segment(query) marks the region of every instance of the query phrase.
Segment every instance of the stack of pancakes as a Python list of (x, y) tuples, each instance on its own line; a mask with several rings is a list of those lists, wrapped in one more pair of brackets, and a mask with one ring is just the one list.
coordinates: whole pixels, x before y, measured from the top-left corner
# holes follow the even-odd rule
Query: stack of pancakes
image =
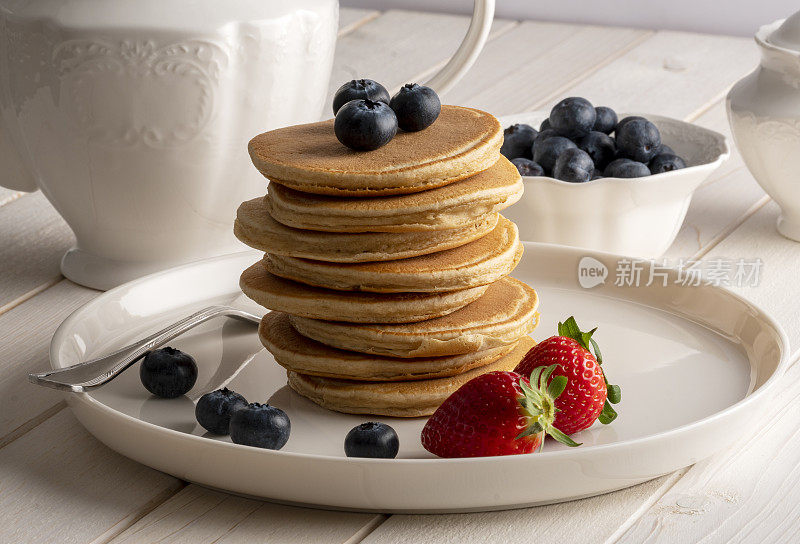
[(524, 187), (516, 168), (499, 153), (503, 130), (492, 115), (472, 109), (444, 105), (437, 121), (422, 132), (399, 133), (389, 144), (371, 152), (352, 152), (335, 138), (332, 120), (274, 130), (255, 137), (248, 146), (253, 163), (270, 181), (267, 196), (242, 203), (238, 211), (234, 234), (245, 243), (266, 253), (263, 259), (243, 272), (240, 283), (244, 294), (273, 311), (264, 316), (259, 331), (262, 343), (287, 370), (289, 383), (295, 391), (322, 406), (340, 412), (412, 417), (431, 414), (445, 398), (472, 377), (493, 370), (511, 370), (533, 343), (527, 335), (537, 326), (537, 294), (525, 284), (508, 276), (523, 255), (516, 226), (497, 212), (519, 200)]

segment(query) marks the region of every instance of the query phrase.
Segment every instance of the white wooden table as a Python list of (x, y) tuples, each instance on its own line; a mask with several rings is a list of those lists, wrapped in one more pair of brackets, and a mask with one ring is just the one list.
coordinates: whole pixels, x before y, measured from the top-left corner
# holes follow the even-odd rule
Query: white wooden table
[[(797, 542), (800, 518), (800, 365), (794, 363), (760, 428), (743, 429), (739, 447), (656, 480), (612, 494), (558, 505), (495, 513), (431, 516), (342, 513), (289, 507), (235, 497), (201, 488), (127, 460), (98, 443), (79, 425), (57, 393), (27, 384), (26, 373), (48, 367), (48, 345), (55, 328), (70, 312), (99, 294), (62, 278), (58, 260), (74, 241), (68, 228), (40, 193), (20, 194), (0, 189), (0, 542), (176, 542), (277, 543), (540, 542)], [(755, 66), (758, 54), (752, 41), (744, 38), (504, 20), (496, 20), (487, 47), (469, 74), (443, 101), (482, 108), (498, 115), (549, 107), (563, 96), (578, 95), (619, 110), (652, 112), (687, 120), (728, 133), (723, 100), (728, 87)], [(799, 283), (800, 245), (780, 237), (774, 229), (778, 208), (759, 188), (735, 152), (728, 162), (695, 196), (682, 230), (667, 256), (673, 258), (762, 258), (762, 284), (741, 291), (781, 320), (792, 342), (792, 362), (796, 362), (800, 340)], [(355, 76), (373, 78), (395, 89), (406, 82), (423, 80), (446, 61), (468, 26), (466, 17), (393, 11), (343, 10), (331, 90)]]

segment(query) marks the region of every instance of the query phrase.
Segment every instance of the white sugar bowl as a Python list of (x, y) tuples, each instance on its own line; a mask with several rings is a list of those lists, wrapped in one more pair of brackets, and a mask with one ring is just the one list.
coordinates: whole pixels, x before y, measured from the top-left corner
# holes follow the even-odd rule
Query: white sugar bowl
[(800, 241), (800, 11), (790, 17), (761, 27), (754, 37), (761, 50), (762, 60), (756, 70), (735, 84), (727, 96), (727, 110), (735, 142), (748, 168), (760, 185), (782, 207), (777, 226), (780, 233), (793, 240)]

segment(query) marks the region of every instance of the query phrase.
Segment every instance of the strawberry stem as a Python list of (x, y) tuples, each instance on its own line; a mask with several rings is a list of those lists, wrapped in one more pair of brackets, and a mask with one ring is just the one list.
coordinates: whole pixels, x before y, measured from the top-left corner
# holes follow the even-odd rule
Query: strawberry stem
[(567, 376), (556, 376), (550, 381), (553, 373), (559, 365), (554, 364), (546, 367), (538, 367), (534, 369), (528, 382), (521, 376), (519, 383), (523, 396), (520, 403), (533, 422), (515, 438), (517, 439), (536, 434), (546, 433), (558, 441), (572, 447), (581, 445), (553, 426), (557, 409), (554, 402), (563, 392), (567, 384)]
[(593, 336), (597, 329), (597, 327), (588, 332), (581, 331), (574, 317), (575, 316), (571, 316), (562, 323), (558, 323), (558, 335), (571, 338), (577, 342), (585, 349), (594, 355), (599, 365), (601, 365), (601, 370), (607, 390), (607, 399), (601, 412), (597, 419), (603, 424), (608, 424), (615, 420), (618, 415), (611, 404), (618, 404), (621, 400), (621, 389), (618, 385), (610, 384), (602, 367), (603, 358), (598, 345)]

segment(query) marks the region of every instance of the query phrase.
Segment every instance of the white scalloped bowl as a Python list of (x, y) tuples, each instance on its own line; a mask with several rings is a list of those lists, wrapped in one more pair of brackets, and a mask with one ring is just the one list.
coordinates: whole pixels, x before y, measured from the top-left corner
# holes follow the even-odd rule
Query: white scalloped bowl
[[(660, 130), (663, 142), (673, 148), (687, 163), (686, 169), (640, 178), (603, 178), (583, 183), (570, 183), (547, 177), (523, 177), (525, 192), (520, 201), (502, 213), (518, 225), (521, 238), (526, 241), (553, 243), (644, 258), (658, 257), (669, 248), (681, 227), (694, 192), (729, 156), (729, 147), (725, 135), (682, 121), (655, 115), (626, 113), (619, 116), (641, 115), (654, 123)], [(549, 113), (540, 111), (512, 115), (499, 118), (504, 128), (515, 123), (526, 123), (537, 128)]]

